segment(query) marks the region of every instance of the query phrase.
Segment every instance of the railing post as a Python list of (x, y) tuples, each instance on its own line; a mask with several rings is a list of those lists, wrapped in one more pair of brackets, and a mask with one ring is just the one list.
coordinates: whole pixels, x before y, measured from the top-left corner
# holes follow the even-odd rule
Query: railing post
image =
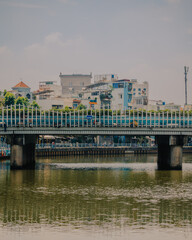
[(95, 128), (97, 124), (97, 110), (95, 108)]
[(71, 111), (69, 112), (70, 122), (70, 129), (71, 127)]
[(20, 111), (21, 109), (20, 108), (20, 103), (19, 106), (19, 125), (21, 121), (20, 116), (21, 118), (20, 113), (21, 115)]
[(46, 111), (45, 110), (43, 111), (44, 115), (44, 127), (46, 127)]
[(164, 129), (164, 109), (163, 111), (163, 117), (162, 115), (163, 119), (163, 123), (162, 126)]
[(160, 128), (161, 123), (160, 120), (160, 112), (158, 112), (158, 127)]
[(61, 109), (61, 127), (63, 127), (63, 111)]
[(11, 111), (10, 109), (11, 113), (11, 128), (13, 126), (12, 121), (12, 104), (11, 106)]
[(8, 119), (9, 118), (8, 114), (9, 116), (8, 111), (8, 104), (7, 106), (7, 111), (6, 118), (7, 126), (9, 126), (9, 122)]
[(23, 103), (23, 125), (25, 128), (25, 107)]
[(110, 124), (109, 123), (109, 104), (108, 107), (108, 128)]
[(4, 107), (2, 107), (2, 122), (4, 125)]
[(104, 104), (103, 117), (103, 121), (104, 121), (103, 125), (105, 128), (105, 106)]
[(16, 109), (16, 103), (15, 106), (15, 128), (17, 124), (16, 125), (17, 118), (16, 114), (17, 116)]
[(67, 129), (67, 112), (65, 112), (65, 126)]
[(42, 115), (41, 108), (39, 109), (40, 113), (40, 127), (42, 127)]
[(187, 113), (187, 119), (188, 117), (187, 124), (188, 129), (189, 127), (189, 110)]
[(179, 109), (179, 128), (181, 128), (181, 113)]
[(53, 124), (52, 122), (52, 127), (54, 127), (55, 116), (54, 115), (54, 110), (52, 110), (52, 118)]
[(125, 111), (124, 117), (125, 115), (125, 124), (124, 125), (126, 129), (127, 123), (127, 119), (126, 112), (126, 108), (125, 106), (124, 113)]
[(27, 108), (27, 122), (28, 128), (30, 126), (29, 119), (29, 105)]
[(84, 127), (84, 109), (82, 109), (82, 127)]
[(130, 129), (130, 123), (131, 119), (130, 114), (130, 108), (129, 111), (129, 125), (128, 125)]
[(138, 128), (139, 126), (139, 109), (137, 109), (137, 118)]
[(58, 126), (58, 122), (59, 124), (58, 119), (58, 109), (57, 112), (57, 128)]
[(151, 126), (151, 119), (152, 115), (151, 114), (151, 110), (150, 113), (150, 128)]
[(35, 108), (36, 120), (36, 127), (38, 127), (37, 114), (37, 107)]

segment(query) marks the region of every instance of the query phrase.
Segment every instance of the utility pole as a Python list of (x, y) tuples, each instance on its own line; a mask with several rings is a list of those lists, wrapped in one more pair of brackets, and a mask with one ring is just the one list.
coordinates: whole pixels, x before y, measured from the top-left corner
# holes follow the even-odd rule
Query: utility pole
[(184, 66), (184, 70), (185, 80), (185, 105), (187, 105), (187, 76), (189, 69), (189, 67)]

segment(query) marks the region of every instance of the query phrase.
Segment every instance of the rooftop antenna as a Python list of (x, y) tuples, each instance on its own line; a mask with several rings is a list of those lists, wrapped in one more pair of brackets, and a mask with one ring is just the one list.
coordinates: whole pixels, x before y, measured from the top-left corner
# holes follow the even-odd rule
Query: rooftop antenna
[(185, 80), (185, 105), (187, 105), (187, 76), (189, 69), (189, 67), (184, 66), (184, 70)]

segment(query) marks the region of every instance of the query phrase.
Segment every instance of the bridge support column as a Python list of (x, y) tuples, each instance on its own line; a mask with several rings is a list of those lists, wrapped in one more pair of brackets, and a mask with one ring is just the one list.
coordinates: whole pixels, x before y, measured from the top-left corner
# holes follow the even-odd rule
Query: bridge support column
[(34, 135), (15, 135), (10, 138), (11, 149), (10, 164), (11, 169), (33, 169), (35, 166), (35, 152), (36, 136)]
[(187, 138), (183, 136), (157, 136), (158, 152), (158, 170), (182, 170), (182, 148)]

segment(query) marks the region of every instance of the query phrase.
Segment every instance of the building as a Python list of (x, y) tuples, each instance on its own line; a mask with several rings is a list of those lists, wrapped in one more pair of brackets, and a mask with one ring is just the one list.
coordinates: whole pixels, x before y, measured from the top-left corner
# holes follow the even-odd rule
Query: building
[(127, 79), (123, 79), (112, 83), (112, 95), (111, 108), (114, 109), (131, 109), (132, 95), (132, 87), (133, 85), (131, 81)]
[(141, 83), (136, 80), (137, 79), (133, 79), (131, 80), (132, 84), (132, 97), (133, 95), (131, 106), (132, 104), (132, 109), (137, 109), (144, 108), (146, 109), (148, 104), (149, 96), (149, 87), (148, 82), (144, 81), (146, 82)]
[(41, 99), (42, 100), (38, 99), (36, 101), (42, 110), (59, 109), (63, 109), (67, 106), (71, 108), (73, 108), (73, 98), (68, 98), (70, 97), (64, 98), (60, 97), (62, 98), (57, 98)]
[(118, 75), (116, 74), (102, 74), (98, 75), (94, 75), (94, 83), (103, 82), (113, 82), (118, 80)]
[(33, 93), (36, 97), (39, 100), (48, 99), (52, 99), (56, 98), (61, 97), (62, 93), (62, 89), (61, 85), (57, 85), (55, 81), (42, 81), (44, 82), (39, 82), (39, 88), (38, 90), (33, 92)]
[(64, 96), (68, 96), (75, 93), (83, 90), (87, 86), (91, 84), (92, 74), (87, 75), (81, 74), (63, 75), (65, 74), (60, 73), (59, 77), (60, 77), (61, 84), (62, 90), (62, 95)]
[(165, 101), (159, 100), (149, 100), (149, 103), (147, 107), (147, 110), (152, 110), (156, 111), (163, 110), (178, 111), (181, 110), (181, 105), (179, 105), (172, 103), (166, 103)]
[(26, 98), (26, 96), (31, 103), (32, 99), (32, 92), (29, 90), (31, 90), (29, 86), (28, 86), (23, 82), (22, 81), (20, 82), (16, 85), (13, 87), (12, 88), (12, 92), (15, 96), (16, 98), (18, 97), (22, 97)]
[(98, 108), (121, 109), (121, 110), (126, 109), (133, 109), (146, 108), (148, 101), (148, 82), (140, 83), (136, 80), (122, 79), (121, 80), (111, 81), (99, 81), (86, 87), (83, 91), (79, 93), (79, 99), (82, 101), (80, 102), (88, 107), (86, 108), (98, 109)]

